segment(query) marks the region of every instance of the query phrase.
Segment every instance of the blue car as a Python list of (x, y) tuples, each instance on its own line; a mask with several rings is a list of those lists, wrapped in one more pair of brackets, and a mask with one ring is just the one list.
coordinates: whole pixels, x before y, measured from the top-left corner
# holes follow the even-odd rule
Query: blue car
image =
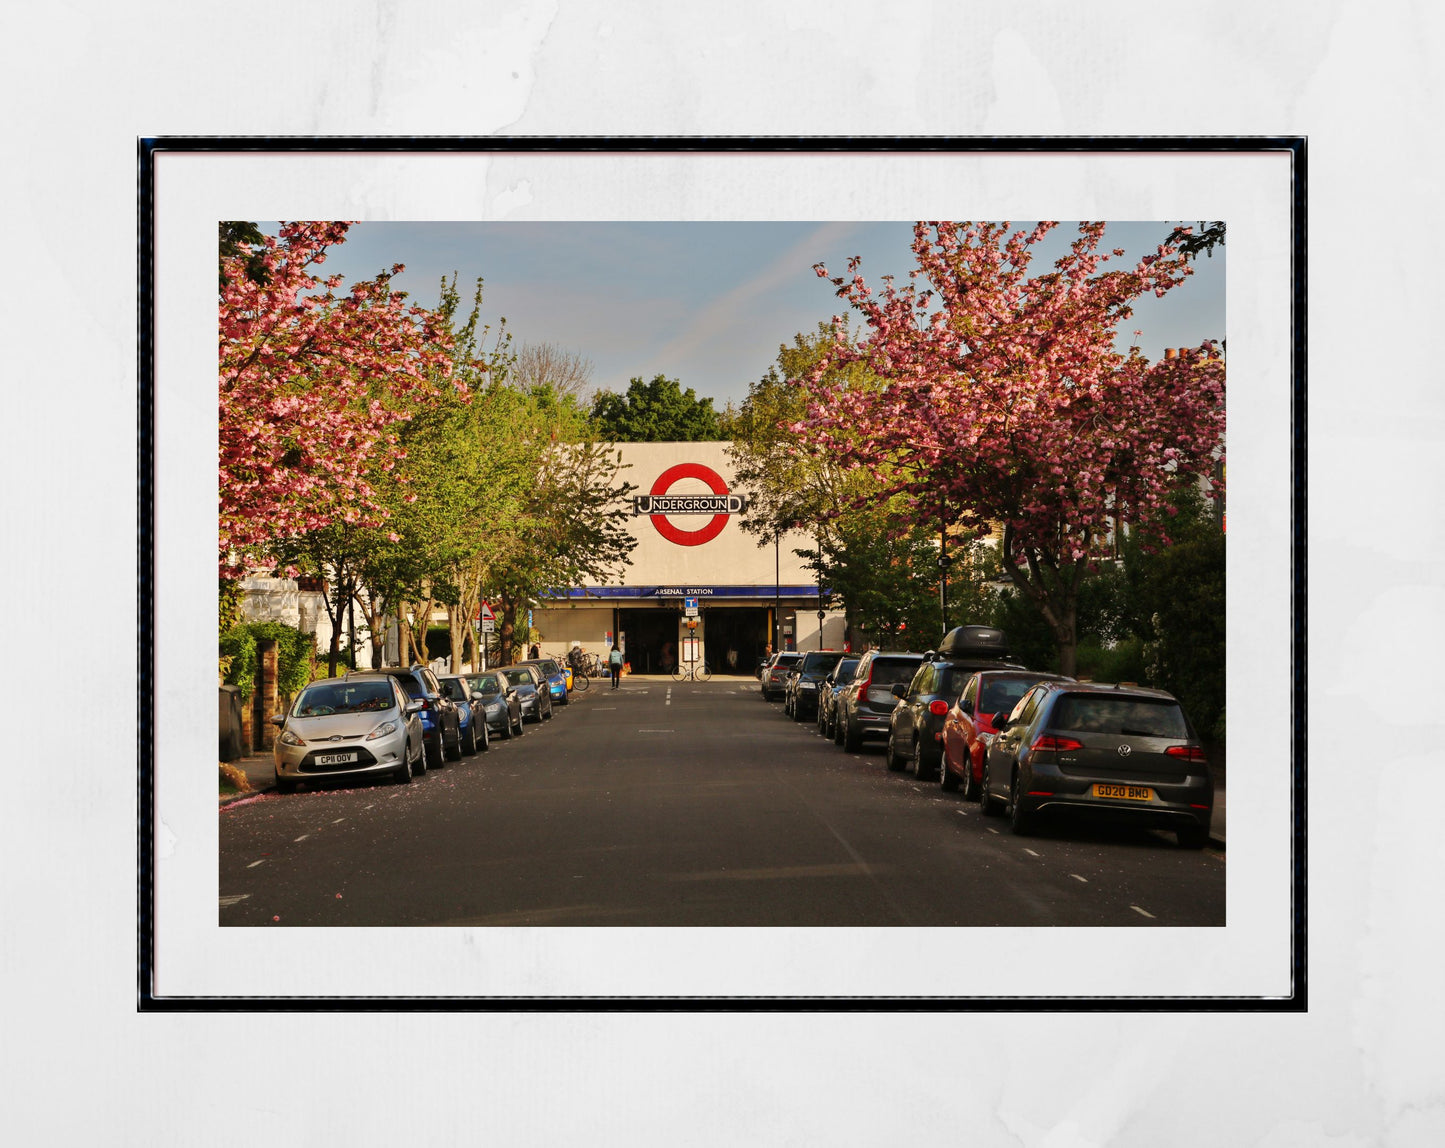
[(546, 682), (550, 696), (554, 704), (568, 705), (570, 701), (567, 690), (565, 669), (554, 659), (550, 658), (527, 659), (517, 664), (533, 666), (539, 671)]
[(435, 674), (426, 666), (417, 665), (409, 667), (384, 667), (378, 670), (368, 670), (368, 674), (385, 674), (396, 678), (409, 698), (423, 702), (420, 716), (422, 721), (426, 768), (440, 768), (446, 760), (458, 760), (462, 755), (460, 719), (456, 703), (442, 691)]
[(469, 683), (462, 676), (445, 676), (438, 679), (442, 692), (456, 703), (460, 721), (460, 737), (462, 753), (468, 755), (489, 749), (489, 734), (485, 715), (479, 716), (474, 712)]

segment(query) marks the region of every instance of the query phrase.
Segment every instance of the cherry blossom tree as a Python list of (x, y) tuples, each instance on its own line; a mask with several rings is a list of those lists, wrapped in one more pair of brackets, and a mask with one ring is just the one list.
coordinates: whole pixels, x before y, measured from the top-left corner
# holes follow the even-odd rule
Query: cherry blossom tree
[(338, 523), (377, 526), (387, 514), (367, 477), (374, 467), (391, 470), (397, 445), (396, 427), (416, 404), (437, 391), (433, 378), (450, 378), (449, 332), (433, 313), (405, 304), (405, 296), (389, 287), (401, 264), (338, 295), (340, 277), (321, 278), (316, 272), (329, 248), (344, 241), (349, 222), (295, 222), (283, 224), (278, 237), (265, 236), (262, 249), (239, 247), (222, 257), (219, 317), (219, 563), (222, 576), (235, 578), (252, 562), (263, 561), (271, 544)]
[[(1010, 233), (1008, 223), (918, 222), (914, 230), (915, 282), (898, 288), (889, 276), (876, 296), (850, 259), (849, 276), (829, 279), (864, 322), (862, 337), (847, 338), (840, 317), (833, 349), (799, 384), (808, 396), (807, 416), (790, 424), (801, 450), (827, 453), (849, 468), (867, 468), (885, 480), (880, 493), (903, 495), (916, 518), (959, 527), (980, 538), (1001, 527), (1003, 570), (1053, 628), (1062, 672), (1074, 672), (1078, 586), (1104, 551), (1119, 522), (1158, 527), (1169, 514), (1169, 493), (1180, 484), (1198, 482), (1218, 458), (1224, 431), (1224, 365), (1208, 345), (1151, 363), (1136, 347), (1117, 351), (1116, 332), (1145, 292), (1163, 296), (1193, 272), (1180, 251), (1165, 244), (1127, 270), (1105, 267), (1125, 252), (1100, 253), (1104, 223), (1082, 223), (1072, 245), (1047, 274), (1029, 276), (1033, 250), (1057, 224)], [(850, 387), (838, 366), (862, 363), (878, 384)]]

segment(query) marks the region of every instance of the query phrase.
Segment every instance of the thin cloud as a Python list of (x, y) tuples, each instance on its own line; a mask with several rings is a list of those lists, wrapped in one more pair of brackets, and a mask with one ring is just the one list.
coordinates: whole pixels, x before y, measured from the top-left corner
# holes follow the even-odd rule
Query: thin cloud
[(756, 305), (758, 298), (781, 288), (793, 287), (813, 274), (811, 268), (815, 262), (859, 232), (865, 225), (854, 222), (829, 222), (820, 225), (775, 258), (757, 274), (738, 284), (702, 308), (681, 331), (649, 356), (642, 372), (643, 377), (690, 359), (708, 344), (736, 332), (748, 308)]

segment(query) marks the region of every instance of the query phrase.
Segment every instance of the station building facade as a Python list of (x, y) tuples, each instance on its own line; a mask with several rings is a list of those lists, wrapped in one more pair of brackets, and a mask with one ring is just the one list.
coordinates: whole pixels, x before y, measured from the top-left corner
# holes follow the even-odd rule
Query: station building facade
[(844, 648), (843, 612), (823, 607), (815, 575), (793, 551), (815, 545), (810, 535), (795, 532), (760, 537), (741, 529), (749, 511), (722, 442), (619, 443), (624, 479), (636, 487), (627, 506), (635, 546), (629, 567), (611, 584), (571, 587), (537, 604), (531, 622), (545, 654), (563, 655), (575, 642), (600, 655), (617, 640), (633, 673), (664, 673), (693, 656), (706, 662), (714, 674), (752, 675), (768, 647), (799, 650)]

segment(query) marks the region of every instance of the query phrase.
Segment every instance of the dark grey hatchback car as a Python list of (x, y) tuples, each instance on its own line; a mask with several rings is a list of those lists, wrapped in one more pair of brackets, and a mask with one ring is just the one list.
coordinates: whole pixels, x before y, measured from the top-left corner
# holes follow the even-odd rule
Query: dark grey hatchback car
[(842, 732), (841, 740), (835, 737), (847, 752), (857, 752), (864, 739), (887, 737), (890, 717), (899, 699), (892, 691), (893, 685), (910, 682), (923, 660), (923, 654), (911, 652), (887, 652), (873, 650), (863, 654), (852, 680), (837, 697), (835, 723)]
[(1167, 692), (1139, 687), (1048, 681), (1033, 686), (1014, 708), (1005, 727), (995, 736), (984, 759), (982, 805), (985, 815), (1004, 807), (1015, 833), (1027, 833), (1039, 815), (1053, 812), (1080, 813), (1174, 831), (1181, 847), (1196, 849), (1207, 845), (1213, 802), (1213, 784), (1203, 749), (1177, 700)]

